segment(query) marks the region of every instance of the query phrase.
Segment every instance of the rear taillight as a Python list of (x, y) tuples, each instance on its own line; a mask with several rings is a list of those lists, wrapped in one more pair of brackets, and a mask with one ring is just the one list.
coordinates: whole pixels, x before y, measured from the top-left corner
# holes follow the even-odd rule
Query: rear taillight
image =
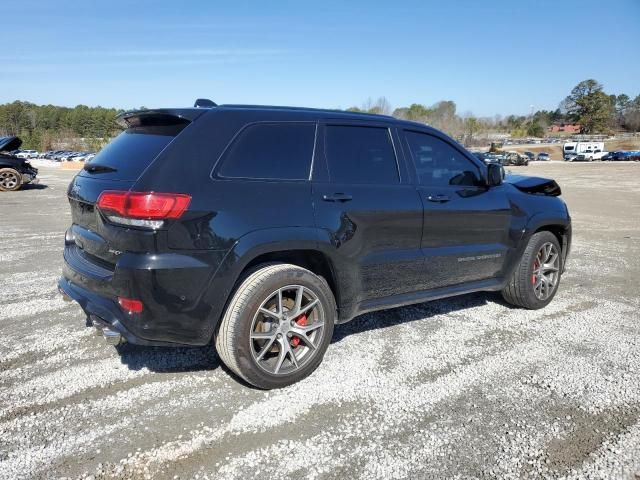
[(118, 297), (118, 302), (122, 309), (130, 313), (139, 313), (143, 311), (143, 303), (139, 300), (131, 299), (122, 297)]
[(147, 192), (105, 191), (98, 197), (97, 206), (111, 222), (127, 225), (150, 228), (161, 228), (164, 220), (180, 218), (189, 205), (192, 196), (186, 194)]

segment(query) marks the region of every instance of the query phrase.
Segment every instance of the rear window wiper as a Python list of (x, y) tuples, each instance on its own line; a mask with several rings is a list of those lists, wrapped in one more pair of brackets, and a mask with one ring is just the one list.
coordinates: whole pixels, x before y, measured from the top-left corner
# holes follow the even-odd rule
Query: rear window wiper
[(100, 173), (115, 172), (118, 170), (117, 169), (109, 166), (96, 164), (92, 164), (88, 163), (90, 164), (85, 164), (83, 168), (84, 170), (90, 173)]

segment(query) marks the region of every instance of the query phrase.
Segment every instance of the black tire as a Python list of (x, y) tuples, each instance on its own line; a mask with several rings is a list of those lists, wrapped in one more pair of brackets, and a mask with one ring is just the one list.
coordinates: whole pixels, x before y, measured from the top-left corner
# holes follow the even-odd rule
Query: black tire
[[(221, 359), (230, 370), (247, 382), (261, 389), (281, 388), (300, 381), (312, 373), (320, 365), (331, 340), (337, 311), (334, 297), (326, 281), (308, 270), (291, 264), (266, 264), (258, 267), (240, 280), (240, 284), (233, 294), (218, 328), (215, 340), (216, 349)], [(254, 356), (252, 335), (254, 318), (262, 304), (272, 296), (273, 292), (290, 285), (298, 285), (311, 292), (318, 300), (324, 319), (324, 326), (314, 350), (308, 349), (309, 356), (299, 368), (289, 373), (272, 374), (261, 367)], [(278, 344), (274, 343), (274, 347), (282, 353)]]
[(22, 176), (19, 172), (14, 169), (10, 168), (0, 168), (0, 191), (15, 191), (19, 189), (22, 185)]
[[(540, 309), (549, 304), (554, 297), (558, 289), (561, 278), (561, 274), (563, 269), (561, 247), (555, 235), (548, 231), (540, 231), (531, 236), (519, 264), (514, 271), (510, 280), (506, 287), (501, 292), (504, 299), (511, 305), (528, 309)], [(554, 246), (558, 255), (558, 262), (557, 279), (548, 296), (543, 299), (539, 299), (534, 290), (536, 282), (534, 275), (534, 265), (538, 254), (543, 246), (550, 243)]]

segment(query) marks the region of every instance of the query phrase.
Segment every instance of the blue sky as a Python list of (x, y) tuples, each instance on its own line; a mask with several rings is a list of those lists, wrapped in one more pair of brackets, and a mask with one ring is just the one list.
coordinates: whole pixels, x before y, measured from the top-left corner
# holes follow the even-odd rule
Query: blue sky
[(12, 20), (2, 24), (4, 44), (1, 50), (0, 103), (17, 100), (72, 106), (78, 104), (110, 106), (123, 108), (191, 105), (196, 97), (207, 97), (219, 103), (252, 103), (344, 108), (384, 95), (394, 108), (415, 103), (431, 104), (441, 100), (455, 100), (461, 113), (470, 112), (480, 116), (529, 112), (531, 107), (553, 109), (579, 81), (592, 77), (603, 83), (608, 93), (640, 95), (640, 0), (487, 0), (379, 2), (369, 1), (185, 1), (58, 1), (8, 0), (2, 8), (5, 17)]

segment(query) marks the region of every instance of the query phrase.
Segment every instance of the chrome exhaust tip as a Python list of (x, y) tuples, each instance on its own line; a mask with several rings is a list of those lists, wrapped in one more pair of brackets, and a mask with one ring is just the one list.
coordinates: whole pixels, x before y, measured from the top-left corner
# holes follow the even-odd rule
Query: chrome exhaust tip
[(108, 344), (116, 346), (126, 341), (119, 332), (111, 328), (108, 324), (98, 317), (94, 315), (90, 315), (90, 319), (92, 323), (96, 330), (97, 336), (102, 335), (105, 340)]
[(102, 330), (103, 337), (108, 344), (116, 346), (120, 344), (122, 340), (121, 334), (105, 326)]
[(66, 294), (66, 293), (62, 288), (58, 288), (58, 290), (62, 297), (63, 301), (68, 302), (72, 302), (73, 300), (70, 296)]

